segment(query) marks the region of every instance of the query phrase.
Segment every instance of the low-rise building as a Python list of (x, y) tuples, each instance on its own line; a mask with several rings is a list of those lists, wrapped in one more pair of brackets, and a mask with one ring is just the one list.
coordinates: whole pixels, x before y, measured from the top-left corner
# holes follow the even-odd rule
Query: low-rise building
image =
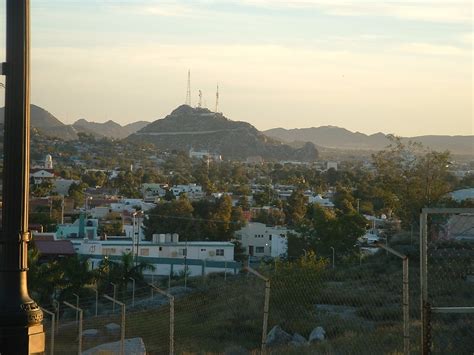
[(268, 226), (262, 223), (251, 222), (235, 233), (236, 238), (239, 240), (247, 255), (260, 258), (267, 257), (285, 257), (287, 254), (287, 237), (289, 233), (295, 233), (295, 232), (284, 227), (280, 226)]

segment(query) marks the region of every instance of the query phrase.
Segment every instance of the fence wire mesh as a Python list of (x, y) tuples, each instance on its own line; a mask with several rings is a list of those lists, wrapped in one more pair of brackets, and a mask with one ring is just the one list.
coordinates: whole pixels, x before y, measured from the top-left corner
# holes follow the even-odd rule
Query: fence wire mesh
[[(259, 273), (270, 280), (270, 298), (265, 348), (269, 354), (313, 354), (317, 353), (336, 354), (394, 354), (404, 352), (402, 276), (402, 260), (382, 250), (372, 255), (355, 256), (338, 262), (334, 269), (329, 260), (312, 255), (289, 261), (277, 261), (255, 265)], [(242, 270), (236, 275), (211, 274), (207, 276), (176, 279), (169, 284), (168, 278), (154, 281), (157, 286), (174, 296), (174, 354), (260, 354), (262, 348), (265, 290), (265, 281), (253, 274)], [(117, 299), (126, 304), (125, 339), (141, 338), (148, 354), (170, 354), (170, 303), (167, 297), (154, 291), (147, 285), (137, 285), (134, 300), (130, 282), (127, 291), (117, 293)], [(96, 348), (102, 344), (116, 342), (115, 347), (109, 348), (109, 353), (119, 354), (121, 317), (120, 308), (100, 295), (98, 299), (98, 315), (95, 316), (96, 299), (93, 295), (79, 299), (79, 307), (84, 311), (82, 349), (88, 354), (105, 352)], [(58, 328), (55, 341), (55, 354), (76, 353), (79, 342), (78, 327), (75, 311), (61, 304)], [(410, 266), (411, 346), (413, 352), (419, 351), (419, 324), (415, 321), (419, 311), (418, 298), (413, 295), (418, 284), (417, 264)], [(50, 328), (45, 325), (47, 336), (51, 335)], [(75, 304), (76, 298), (70, 298), (68, 302)], [(55, 312), (54, 304), (47, 309)], [(131, 353), (130, 347), (124, 353)], [(113, 296), (109, 289), (106, 294)]]
[(435, 211), (427, 215), (426, 237), (427, 241), (427, 300), (431, 308), (431, 314), (428, 325), (430, 330), (429, 339), (431, 346), (430, 350), (436, 354), (472, 354), (474, 350), (474, 219), (474, 213), (463, 213), (459, 210), (454, 213), (447, 209), (443, 211)]

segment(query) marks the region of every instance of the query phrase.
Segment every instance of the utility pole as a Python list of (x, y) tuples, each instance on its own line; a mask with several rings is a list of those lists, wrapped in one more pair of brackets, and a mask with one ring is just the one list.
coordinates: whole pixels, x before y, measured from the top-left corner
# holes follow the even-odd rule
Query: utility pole
[(31, 237), (28, 228), (29, 192), (30, 127), (30, 0), (6, 0), (6, 63), (2, 63), (2, 74), (6, 76), (5, 111), (3, 201), (3, 209), (2, 213), (3, 223), (0, 235), (0, 353), (5, 355), (18, 354), (43, 353), (45, 348), (45, 337), (42, 324), (43, 314), (39, 306), (29, 297), (27, 284), (28, 256), (27, 244)]

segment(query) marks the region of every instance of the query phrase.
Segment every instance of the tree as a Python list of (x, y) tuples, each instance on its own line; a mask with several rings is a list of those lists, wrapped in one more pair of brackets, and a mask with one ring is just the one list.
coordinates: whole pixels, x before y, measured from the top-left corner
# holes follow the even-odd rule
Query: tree
[(376, 184), (384, 194), (382, 198), (389, 197), (387, 203), (393, 208), (406, 227), (418, 221), (420, 208), (434, 206), (451, 190), (453, 184), (448, 171), (450, 152), (438, 152), (424, 149), (420, 144), (412, 143), (403, 144), (399, 138), (391, 137), (392, 143), (388, 148), (373, 155), (373, 161), (376, 172)]
[(119, 293), (123, 293), (126, 291), (130, 278), (134, 279), (138, 282), (143, 282), (144, 279), (143, 272), (147, 270), (154, 271), (155, 267), (149, 263), (141, 261), (137, 263), (133, 260), (133, 255), (130, 253), (123, 253), (119, 261), (111, 261), (107, 259), (99, 266), (100, 274), (100, 288), (104, 291), (110, 287), (111, 282), (117, 285)]
[(291, 226), (295, 226), (301, 224), (304, 220), (306, 213), (306, 207), (307, 199), (304, 195), (302, 190), (294, 190), (290, 197), (289, 197), (285, 207), (285, 215), (287, 220), (287, 224)]
[(193, 207), (188, 199), (184, 196), (180, 196), (179, 199), (168, 202), (161, 202), (154, 208), (148, 211), (144, 220), (144, 226), (145, 236), (147, 240), (151, 240), (153, 234), (179, 233), (182, 237), (192, 239), (193, 235)]

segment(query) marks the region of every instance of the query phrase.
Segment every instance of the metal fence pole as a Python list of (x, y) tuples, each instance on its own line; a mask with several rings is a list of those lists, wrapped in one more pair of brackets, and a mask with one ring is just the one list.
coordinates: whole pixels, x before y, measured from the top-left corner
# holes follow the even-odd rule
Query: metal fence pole
[(264, 303), (263, 318), (262, 335), (261, 352), (265, 354), (266, 347), (266, 343), (268, 324), (269, 304), (271, 287), (270, 283), (270, 279), (265, 277), (249, 266), (247, 266), (243, 269), (253, 274), (264, 281), (265, 281), (265, 292)]
[[(79, 295), (75, 293), (72, 294), (76, 297), (76, 308), (79, 309)], [(76, 309), (76, 323), (78, 320), (79, 313)]]
[(409, 303), (409, 261), (408, 257), (403, 259), (403, 309), (404, 331), (404, 355), (410, 355), (410, 326)]
[(224, 275), (224, 279), (226, 282), (227, 276), (227, 262), (226, 260), (224, 264), (225, 268)]
[(79, 308), (78, 308), (71, 304), (65, 301), (63, 303), (67, 306), (79, 312), (79, 321), (78, 340), (78, 355), (81, 355), (82, 353), (82, 343), (83, 317), (83, 310)]
[(96, 288), (94, 288), (95, 294), (95, 315), (97, 318), (98, 314), (98, 289)]
[(426, 309), (428, 305), (427, 293), (427, 237), (428, 233), (427, 228), (427, 213), (425, 209), (423, 209), (420, 218), (420, 276), (421, 298), (421, 321), (422, 325), (421, 338), (421, 354), (425, 355), (429, 354), (430, 348), (427, 339), (429, 338), (428, 333), (428, 329), (429, 325), (427, 319)]
[(53, 300), (53, 305), (55, 305), (56, 315), (56, 333), (58, 332), (59, 328), (59, 318), (60, 304), (57, 300)]
[(53, 355), (54, 355), (55, 337), (55, 313), (47, 310), (43, 308), (41, 308), (43, 312), (51, 316), (52, 321), (51, 323), (51, 327), (50, 350), (50, 354)]
[(175, 318), (174, 307), (174, 296), (169, 293), (164, 291), (152, 284), (149, 284), (150, 287), (155, 290), (159, 293), (165, 296), (169, 299), (170, 309), (170, 319), (169, 340), (169, 353), (170, 355), (174, 355), (174, 322)]
[(115, 313), (115, 309), (116, 293), (116, 286), (118, 286), (114, 283), (111, 283), (112, 286), (113, 284), (113, 300), (114, 300), (113, 304), (112, 313)]
[(125, 322), (126, 318), (125, 313), (125, 304), (107, 295), (104, 295), (104, 299), (105, 298), (113, 302), (113, 304), (118, 304), (121, 308), (121, 329), (120, 350), (120, 354), (123, 355), (125, 354), (125, 347), (124, 349), (125, 343)]
[(132, 307), (134, 307), (135, 301), (135, 279), (131, 277), (130, 276), (130, 280), (132, 280)]
[(387, 246), (380, 243), (376, 243), (375, 246), (379, 247), (396, 256), (402, 259), (403, 263), (403, 277), (402, 281), (403, 287), (402, 295), (403, 301), (402, 305), (403, 317), (403, 326), (404, 348), (404, 355), (410, 355), (410, 329), (409, 306), (409, 257)]

